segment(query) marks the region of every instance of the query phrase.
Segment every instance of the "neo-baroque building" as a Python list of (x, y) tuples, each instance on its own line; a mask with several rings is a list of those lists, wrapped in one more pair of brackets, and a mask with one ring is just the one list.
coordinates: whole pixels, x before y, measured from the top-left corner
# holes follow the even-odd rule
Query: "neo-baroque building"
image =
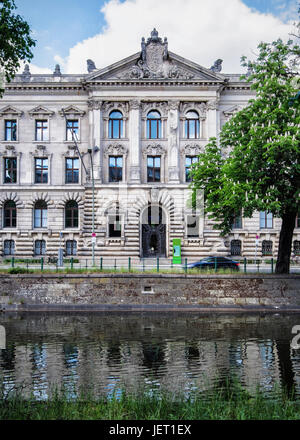
[[(194, 259), (208, 255), (259, 256), (276, 254), (281, 221), (266, 212), (257, 213), (250, 219), (238, 213), (229, 236), (224, 239), (213, 227), (213, 221), (190, 209), (188, 203), (190, 178), (189, 169), (206, 145), (210, 137), (217, 137), (223, 124), (236, 112), (247, 105), (248, 100), (254, 97), (248, 82), (240, 80), (240, 74), (221, 74), (222, 60), (217, 60), (210, 69), (201, 66), (169, 51), (167, 39), (161, 39), (155, 29), (146, 41), (143, 37), (140, 52), (102, 69), (97, 69), (92, 60), (88, 60), (88, 74), (62, 74), (58, 65), (52, 75), (32, 75), (28, 67), (5, 87), (5, 93), (0, 103), (0, 253), (3, 257), (12, 255), (24, 257), (57, 255), (59, 246), (63, 246), (67, 255), (89, 258), (91, 254), (92, 231), (96, 233), (95, 256), (115, 256), (150, 257), (172, 255), (172, 239), (181, 238), (182, 256)], [(295, 229), (294, 252), (300, 252), (300, 221)]]

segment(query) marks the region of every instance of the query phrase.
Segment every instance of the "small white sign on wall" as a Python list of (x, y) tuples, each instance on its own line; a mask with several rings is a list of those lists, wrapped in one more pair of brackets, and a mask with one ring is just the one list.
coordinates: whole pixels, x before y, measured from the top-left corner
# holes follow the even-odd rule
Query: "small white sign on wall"
[(0, 350), (6, 348), (6, 332), (4, 326), (0, 325)]

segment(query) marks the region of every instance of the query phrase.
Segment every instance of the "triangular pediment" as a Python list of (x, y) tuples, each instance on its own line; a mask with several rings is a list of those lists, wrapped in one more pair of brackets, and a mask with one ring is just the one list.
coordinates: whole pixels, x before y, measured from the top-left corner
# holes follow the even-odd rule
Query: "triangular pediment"
[(30, 116), (41, 115), (52, 116), (55, 112), (50, 110), (43, 106), (37, 106), (28, 112)]
[(10, 105), (8, 105), (0, 109), (0, 116), (9, 115), (20, 116), (24, 113), (22, 111), (17, 109), (14, 107)]
[(100, 81), (127, 80), (169, 80), (198, 80), (208, 82), (222, 82), (225, 80), (225, 76), (214, 72), (208, 69), (171, 52), (168, 52), (168, 56), (166, 60), (162, 60), (161, 64), (157, 67), (156, 71), (150, 69), (145, 61), (141, 57), (141, 53), (140, 52), (100, 70), (94, 71), (85, 78), (86, 82), (91, 83)]
[(82, 110), (75, 106), (71, 105), (69, 106), (64, 108), (63, 107), (61, 111), (58, 112), (62, 115), (60, 116), (64, 116), (64, 114), (69, 115), (67, 116), (74, 115), (81, 116), (82, 118), (86, 112), (83, 110)]

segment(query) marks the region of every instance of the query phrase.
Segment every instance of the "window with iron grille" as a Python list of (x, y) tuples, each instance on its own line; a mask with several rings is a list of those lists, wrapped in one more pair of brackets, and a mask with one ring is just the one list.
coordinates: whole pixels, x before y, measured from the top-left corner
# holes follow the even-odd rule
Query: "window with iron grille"
[(147, 138), (150, 139), (156, 139), (161, 138), (161, 116), (159, 112), (157, 111), (152, 111), (148, 113), (147, 118)]
[(48, 183), (48, 159), (46, 158), (35, 158), (35, 183), (41, 183), (43, 184)]
[(36, 240), (34, 246), (34, 251), (35, 255), (39, 256), (39, 255), (41, 256), (46, 254), (46, 244), (45, 240)]
[(77, 241), (75, 240), (67, 240), (66, 243), (66, 255), (69, 256), (73, 256), (77, 255)]
[[(74, 138), (77, 142), (79, 138), (79, 123), (78, 119), (75, 120), (67, 120), (66, 123), (66, 140), (69, 141), (73, 141)], [(74, 137), (73, 136), (74, 134)]]
[(77, 158), (66, 158), (65, 166), (65, 182), (68, 183), (79, 183), (79, 159)]
[(34, 228), (47, 228), (47, 204), (45, 201), (41, 200), (36, 202), (34, 209)]
[(17, 183), (17, 158), (13, 157), (11, 158), (4, 158), (4, 183)]
[(109, 237), (113, 238), (116, 237), (121, 237), (122, 232), (121, 217), (118, 215), (109, 215), (108, 219), (109, 221)]
[(78, 228), (79, 221), (79, 212), (78, 205), (76, 201), (70, 201), (66, 203), (65, 208), (65, 228)]
[(200, 127), (199, 116), (197, 112), (195, 111), (190, 111), (186, 113), (185, 130), (185, 138), (190, 139), (195, 139), (200, 137)]
[(5, 240), (4, 243), (4, 255), (8, 256), (9, 255), (14, 255), (15, 253), (15, 244), (14, 240)]
[(48, 141), (49, 139), (48, 121), (46, 120), (36, 120), (35, 123), (35, 140), (38, 141)]
[(191, 182), (192, 180), (192, 178), (190, 174), (190, 170), (191, 166), (195, 163), (198, 163), (198, 156), (186, 156), (185, 165), (185, 170), (186, 182)]
[(11, 201), (7, 201), (4, 205), (4, 228), (15, 228), (16, 226), (17, 216), (17, 212), (16, 205), (14, 201), (10, 200)]
[(273, 228), (273, 216), (271, 212), (263, 211), (264, 212), (260, 212), (260, 227), (261, 229), (268, 228)]
[(241, 254), (241, 240), (232, 240), (230, 244), (231, 255), (234, 256), (240, 256)]
[(123, 156), (109, 156), (109, 182), (117, 182), (122, 181)]
[(187, 237), (190, 238), (198, 238), (199, 236), (199, 216), (193, 215), (188, 215), (187, 218)]
[(300, 254), (300, 242), (299, 240), (295, 240), (293, 244), (293, 251), (295, 255), (299, 256)]
[(114, 139), (119, 139), (123, 137), (123, 116), (121, 112), (119, 111), (114, 111), (110, 113), (109, 118), (109, 136), (107, 137)]
[(5, 120), (5, 141), (17, 141), (17, 121), (15, 120)]
[(262, 243), (262, 255), (265, 256), (272, 255), (273, 249), (273, 245), (272, 241), (264, 240)]
[(161, 176), (161, 157), (159, 156), (147, 156), (147, 182), (160, 182)]

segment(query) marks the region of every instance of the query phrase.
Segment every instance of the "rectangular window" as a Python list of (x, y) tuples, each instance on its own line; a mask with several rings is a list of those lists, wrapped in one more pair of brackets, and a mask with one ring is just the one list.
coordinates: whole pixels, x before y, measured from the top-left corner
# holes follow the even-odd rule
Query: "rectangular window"
[(199, 129), (200, 127), (199, 120), (193, 119), (187, 119), (185, 125), (185, 137), (188, 139), (195, 139), (199, 138)]
[(46, 120), (36, 120), (35, 123), (35, 140), (38, 141), (48, 141), (49, 139), (48, 121)]
[(238, 213), (234, 218), (232, 225), (232, 229), (241, 229), (242, 227), (242, 217), (241, 213)]
[(187, 218), (187, 237), (194, 238), (192, 237), (196, 238), (199, 237), (199, 217), (194, 215), (188, 215)]
[(76, 141), (78, 141), (79, 137), (79, 121), (77, 120), (67, 120), (66, 125), (66, 140), (69, 141), (73, 141), (73, 134)]
[(17, 139), (17, 121), (15, 120), (5, 120), (5, 141), (16, 141)]
[(160, 182), (161, 176), (161, 157), (159, 156), (147, 156), (147, 182)]
[(109, 156), (109, 182), (117, 182), (122, 181), (123, 156)]
[(298, 228), (300, 228), (300, 212), (296, 218), (296, 223), (295, 227)]
[(68, 183), (79, 183), (79, 158), (66, 158), (65, 178), (65, 182)]
[(34, 212), (34, 227), (37, 228), (47, 228), (47, 209), (35, 209)]
[(262, 229), (269, 228), (273, 228), (273, 217), (272, 213), (265, 211), (261, 212), (260, 213), (260, 228)]
[(157, 139), (161, 138), (161, 120), (159, 119), (148, 119), (147, 122), (147, 138), (150, 139)]
[(4, 255), (14, 255), (15, 253), (15, 244), (14, 240), (5, 240), (4, 243)]
[(66, 243), (66, 255), (69, 256), (73, 256), (77, 255), (77, 244), (76, 240), (67, 240)]
[(190, 168), (193, 164), (198, 162), (198, 157), (196, 156), (186, 156), (185, 171), (186, 169), (186, 182), (191, 182), (192, 180), (190, 173)]
[(46, 244), (45, 240), (36, 240), (35, 243), (35, 255), (45, 255), (46, 253)]
[(121, 225), (121, 218), (119, 215), (115, 215), (113, 216), (109, 216), (109, 237), (114, 238), (121, 237), (122, 226)]
[(17, 183), (17, 158), (4, 158), (4, 183)]
[(35, 158), (35, 183), (41, 183), (43, 184), (48, 183), (48, 159), (42, 158)]

